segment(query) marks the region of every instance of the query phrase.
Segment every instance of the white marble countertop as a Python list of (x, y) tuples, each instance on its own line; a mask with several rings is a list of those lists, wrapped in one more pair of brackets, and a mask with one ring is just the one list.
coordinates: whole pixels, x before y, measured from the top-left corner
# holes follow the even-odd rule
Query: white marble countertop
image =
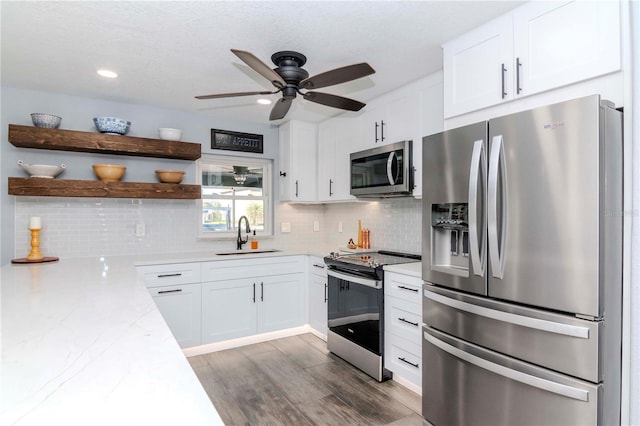
[(407, 263), (391, 265), (387, 265), (382, 268), (386, 271), (395, 272), (402, 274), (411, 276), (419, 278), (422, 278), (422, 262), (410, 262), (412, 263)]
[(1, 352), (0, 425), (214, 425), (223, 423), (191, 368), (134, 268), (134, 259), (127, 257), (115, 257), (106, 259), (62, 259), (58, 262), (26, 265), (6, 265), (1, 268)]

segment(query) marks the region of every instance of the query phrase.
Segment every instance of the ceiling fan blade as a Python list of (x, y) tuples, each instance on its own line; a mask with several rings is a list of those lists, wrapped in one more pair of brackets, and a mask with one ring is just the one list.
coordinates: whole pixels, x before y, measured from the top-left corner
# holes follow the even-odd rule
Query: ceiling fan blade
[(293, 98), (280, 98), (275, 104), (271, 111), (270, 115), (269, 120), (276, 120), (284, 118), (291, 106)]
[(241, 92), (229, 93), (217, 94), (205, 95), (195, 96), (196, 99), (213, 99), (217, 98), (236, 97), (242, 96), (261, 95), (266, 95), (278, 93), (278, 91), (273, 92), (267, 91), (254, 91), (252, 92)]
[(304, 89), (315, 89), (350, 81), (364, 77), (375, 73), (375, 71), (368, 63), (358, 63), (324, 72), (300, 81), (299, 88)]
[(257, 72), (269, 80), (272, 84), (278, 88), (286, 87), (286, 83), (283, 78), (267, 65), (254, 55), (249, 52), (235, 49), (231, 49), (232, 52), (250, 67)]
[(326, 93), (318, 92), (308, 92), (303, 94), (303, 97), (307, 100), (324, 105), (336, 108), (353, 111), (358, 111), (363, 108), (366, 104), (352, 99)]

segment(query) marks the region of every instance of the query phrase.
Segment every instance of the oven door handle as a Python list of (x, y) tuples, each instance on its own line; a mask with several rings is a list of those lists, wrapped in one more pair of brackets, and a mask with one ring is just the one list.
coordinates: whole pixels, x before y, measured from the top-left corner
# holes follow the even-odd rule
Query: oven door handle
[(327, 271), (328, 276), (334, 277), (343, 280), (363, 285), (374, 288), (382, 288), (382, 281), (377, 280), (369, 279), (335, 271), (331, 269)]

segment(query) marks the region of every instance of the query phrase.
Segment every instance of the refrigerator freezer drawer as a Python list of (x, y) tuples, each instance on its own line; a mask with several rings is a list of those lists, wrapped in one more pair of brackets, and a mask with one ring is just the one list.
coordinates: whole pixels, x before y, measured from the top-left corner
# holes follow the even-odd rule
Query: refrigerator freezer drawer
[(424, 285), (423, 319), (428, 326), (492, 350), (544, 367), (596, 383), (603, 380), (603, 356), (599, 350), (604, 331), (604, 322), (587, 321), (565, 315), (518, 306), (512, 304), (465, 294), (428, 285)]
[(565, 426), (603, 424), (601, 410), (602, 386), (579, 380), (516, 360), (487, 350), (425, 327), (423, 331), (423, 365), (428, 365), (431, 374), (423, 379), (423, 417), (435, 426), (448, 425), (561, 425)]

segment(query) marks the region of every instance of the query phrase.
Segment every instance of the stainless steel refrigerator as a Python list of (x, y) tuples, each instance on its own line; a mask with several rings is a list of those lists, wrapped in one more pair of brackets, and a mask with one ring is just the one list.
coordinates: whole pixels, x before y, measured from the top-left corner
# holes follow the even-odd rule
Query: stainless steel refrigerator
[(514, 114), (428, 136), (423, 139), (423, 259), (423, 418), (435, 425), (615, 425), (620, 419), (622, 244), (622, 113), (596, 95)]

